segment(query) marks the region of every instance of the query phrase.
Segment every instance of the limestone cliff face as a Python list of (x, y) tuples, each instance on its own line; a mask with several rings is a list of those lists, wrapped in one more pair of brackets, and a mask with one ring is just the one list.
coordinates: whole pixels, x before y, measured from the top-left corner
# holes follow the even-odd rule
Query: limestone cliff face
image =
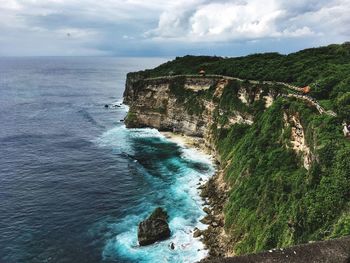
[[(219, 172), (208, 183), (205, 189), (220, 189), (207, 196), (220, 196), (218, 200), (209, 198), (209, 203), (214, 212), (209, 217), (216, 224), (208, 228), (208, 232), (203, 234), (212, 255), (227, 255), (233, 252), (244, 242), (247, 247), (245, 251), (252, 251), (256, 249), (252, 244), (260, 239), (256, 236), (251, 237), (255, 232), (276, 231), (268, 227), (279, 219), (279, 232), (271, 232), (275, 238), (273, 243), (262, 241), (264, 248), (295, 244), (299, 242), (296, 229), (303, 227), (298, 220), (298, 212), (284, 210), (299, 205), (300, 196), (298, 186), (318, 179), (313, 165), (318, 164), (317, 141), (313, 127), (308, 123), (310, 116), (318, 116), (318, 112), (312, 108), (286, 96), (286, 91), (272, 83), (259, 83), (209, 76), (177, 76), (157, 78), (144, 78), (136, 72), (128, 75), (124, 97), (124, 103), (129, 105), (129, 112), (125, 122), (128, 127), (153, 127), (159, 130), (172, 131), (203, 138), (203, 142), (219, 162)], [(259, 213), (266, 221), (259, 222), (255, 213)], [(250, 220), (249, 229), (242, 222)], [(224, 225), (229, 231), (215, 227)], [(227, 208), (224, 215), (221, 214), (224, 206)], [(248, 208), (251, 215), (251, 219), (247, 218)], [(280, 200), (288, 196), (283, 202), (270, 200)], [(256, 197), (255, 193), (259, 194), (259, 201)], [(275, 216), (278, 211), (282, 216)], [(238, 202), (231, 202), (231, 200), (241, 200)], [(308, 193), (302, 186), (300, 189)], [(270, 209), (265, 211), (266, 206)], [(255, 230), (251, 232), (250, 227)]]
[[(248, 112), (237, 110), (228, 111), (219, 107), (219, 102), (224, 92), (225, 88), (229, 85), (230, 81), (224, 79), (208, 77), (170, 77), (151, 79), (143, 79), (137, 74), (129, 74), (126, 83), (126, 88), (124, 94), (124, 103), (129, 105), (130, 107), (126, 122), (127, 127), (152, 127), (162, 131), (175, 131), (191, 136), (203, 137), (207, 147), (215, 153), (215, 148), (211, 131), (211, 127), (224, 128), (236, 123), (252, 124), (254, 120), (253, 115)], [(264, 99), (266, 106), (270, 106), (276, 94), (262, 94), (262, 90), (258, 88), (253, 91), (249, 89), (240, 88), (236, 95), (239, 103), (249, 105), (255, 101)], [(218, 118), (223, 118), (227, 118), (225, 123), (218, 122)]]
[[(135, 82), (132, 79), (127, 81), (126, 89), (124, 98), (124, 102), (130, 106), (129, 114), (126, 123), (128, 127), (153, 127), (162, 130), (178, 131), (193, 136), (198, 136), (203, 137), (206, 124), (205, 121), (209, 116), (208, 112), (203, 112), (199, 114), (190, 114), (184, 109), (183, 104), (178, 102), (178, 98), (170, 92), (170, 82), (167, 78), (163, 80), (146, 80)], [(204, 83), (199, 83), (194, 85), (194, 89), (198, 89), (202, 87), (206, 88), (208, 86)], [(192, 87), (186, 83), (186, 88)]]
[(298, 114), (290, 115), (285, 112), (283, 116), (284, 118), (285, 127), (290, 127), (291, 129), (291, 136), (290, 140), (291, 148), (299, 155), (301, 155), (303, 161), (303, 165), (305, 169), (309, 170), (314, 157), (311, 152), (310, 148), (306, 143), (305, 134), (304, 129), (301, 123), (300, 118)]

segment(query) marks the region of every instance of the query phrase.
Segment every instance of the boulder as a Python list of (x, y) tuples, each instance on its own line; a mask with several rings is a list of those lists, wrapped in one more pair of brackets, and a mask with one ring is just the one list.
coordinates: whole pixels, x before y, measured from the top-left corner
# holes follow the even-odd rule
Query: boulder
[(210, 214), (211, 214), (211, 212), (210, 208), (206, 207), (204, 207), (203, 210), (205, 213)]
[(202, 223), (207, 225), (211, 225), (212, 221), (212, 220), (210, 216), (207, 216), (203, 218), (199, 221)]
[(166, 212), (162, 208), (158, 207), (153, 212), (147, 219), (139, 223), (138, 230), (138, 240), (140, 246), (144, 246), (152, 244), (158, 241), (160, 241), (170, 237), (170, 230), (168, 224), (168, 216)]
[(200, 237), (202, 234), (201, 230), (200, 230), (197, 228), (194, 229), (193, 237), (196, 238)]

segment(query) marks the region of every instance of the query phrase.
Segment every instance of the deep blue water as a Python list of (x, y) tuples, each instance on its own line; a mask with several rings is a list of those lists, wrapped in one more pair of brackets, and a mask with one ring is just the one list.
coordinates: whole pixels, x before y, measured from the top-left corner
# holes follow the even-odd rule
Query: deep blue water
[[(192, 238), (191, 230), (196, 226), (204, 227), (197, 222), (203, 214), (196, 188), (199, 178), (207, 179), (213, 172), (213, 167), (206, 157), (168, 141), (154, 129), (126, 129), (121, 121), (126, 113), (126, 107), (104, 109), (104, 104), (121, 102), (124, 88), (125, 74), (130, 71), (153, 67), (164, 61), (163, 59), (119, 58), (0, 58), (0, 259), (0, 263), (76, 262), (192, 262), (202, 257), (207, 253), (200, 242)], [(170, 214), (171, 239), (146, 247), (138, 248), (136, 235), (138, 222), (143, 219), (157, 206), (164, 206)], [(175, 250), (169, 249), (169, 242), (175, 242)]]

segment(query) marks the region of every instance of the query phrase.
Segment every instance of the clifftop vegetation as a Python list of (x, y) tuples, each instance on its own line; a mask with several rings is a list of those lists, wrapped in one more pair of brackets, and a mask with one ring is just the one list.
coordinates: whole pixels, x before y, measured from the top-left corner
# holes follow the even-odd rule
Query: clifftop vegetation
[(273, 53), (255, 54), (243, 57), (227, 58), (204, 56), (190, 56), (178, 57), (174, 60), (163, 64), (151, 70), (146, 70), (138, 73), (145, 77), (154, 77), (171, 75), (190, 74), (197, 74), (201, 69), (205, 70), (207, 74), (217, 74), (253, 80), (267, 80), (284, 82), (296, 85), (302, 87), (307, 85), (311, 86), (311, 91), (310, 95), (319, 100), (322, 106), (327, 109), (336, 110), (344, 117), (350, 116), (350, 106), (346, 107), (350, 102), (350, 95), (348, 94), (350, 85), (350, 41), (340, 45), (335, 44), (324, 47), (306, 49), (292, 54), (284, 55)]

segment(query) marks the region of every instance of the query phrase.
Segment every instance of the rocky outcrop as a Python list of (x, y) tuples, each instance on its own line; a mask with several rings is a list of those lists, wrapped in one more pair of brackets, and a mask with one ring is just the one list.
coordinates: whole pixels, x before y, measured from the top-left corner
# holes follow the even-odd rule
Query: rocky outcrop
[[(264, 91), (260, 83), (244, 83), (240, 80), (230, 79), (223, 77), (197, 77), (185, 76), (144, 79), (137, 73), (128, 74), (124, 96), (124, 103), (130, 106), (129, 112), (125, 122), (127, 127), (152, 127), (162, 131), (173, 131), (192, 136), (201, 137), (207, 149), (220, 163), (220, 156), (216, 151), (215, 136), (212, 129), (227, 129), (232, 125), (237, 123), (251, 125), (255, 121), (252, 113), (238, 109), (228, 110), (228, 106), (222, 107), (221, 102), (225, 96), (233, 96), (228, 101), (236, 101), (237, 104), (241, 103), (244, 107), (248, 108), (254, 103), (264, 99), (265, 107), (269, 107), (279, 93), (273, 90)], [(228, 189), (224, 189), (223, 170), (201, 189), (203, 198), (207, 200), (212, 211), (201, 221), (209, 225), (208, 229), (200, 232), (196, 231), (194, 236), (203, 236), (205, 244), (210, 248), (210, 255), (214, 257), (219, 256), (228, 256), (232, 254), (227, 245), (230, 240), (223, 227), (224, 223), (223, 208), (226, 201)], [(240, 87), (235, 93), (225, 91), (226, 87), (234, 87)], [(225, 123), (219, 122), (218, 119), (226, 119)], [(210, 95), (203, 97), (203, 92)], [(199, 109), (193, 111), (194, 105)]]
[(232, 255), (232, 251), (230, 251), (232, 241), (230, 239), (229, 235), (227, 235), (223, 227), (224, 225), (224, 217), (222, 212), (225, 204), (227, 200), (229, 190), (226, 184), (223, 179), (224, 174), (223, 171), (218, 171), (210, 180), (201, 187), (202, 192), (201, 194), (205, 199), (206, 203), (210, 204), (210, 208), (205, 206), (204, 210), (207, 215), (200, 221), (203, 223), (208, 225), (208, 228), (200, 233), (203, 237), (203, 241), (206, 246), (210, 248), (209, 254), (209, 258), (226, 257)]
[[(218, 108), (218, 102), (223, 95), (224, 88), (233, 81), (240, 83), (238, 80), (231, 80), (221, 77), (186, 77), (182, 76), (147, 79), (142, 79), (141, 75), (134, 73), (128, 76), (126, 83), (126, 88), (124, 94), (124, 103), (130, 106), (129, 112), (125, 122), (127, 127), (133, 128), (148, 127), (152, 127), (162, 131), (173, 131), (182, 133), (186, 135), (200, 137), (204, 138), (206, 146), (215, 154), (215, 149), (211, 132), (211, 127), (215, 124), (219, 129), (226, 128), (236, 123), (244, 123), (250, 125), (254, 122), (253, 115), (247, 112), (243, 112), (238, 110), (229, 112)], [(272, 93), (263, 94), (262, 88), (252, 88), (247, 86), (246, 88), (242, 87), (236, 96), (246, 104), (251, 104), (258, 100), (265, 100), (268, 107), (277, 95)], [(218, 124), (215, 115), (228, 117), (226, 124)], [(211, 92), (208, 90), (212, 90), (210, 98), (200, 97), (203, 92)], [(192, 97), (192, 101), (188, 101), (188, 97)]]
[[(130, 111), (125, 123), (129, 127), (153, 127), (165, 131), (178, 131), (187, 135), (203, 137), (210, 112), (205, 111), (199, 114), (191, 114), (184, 110), (183, 104), (179, 100), (177, 96), (171, 92), (172, 79), (158, 79), (154, 80), (146, 80), (140, 81), (128, 80), (126, 86), (126, 90), (124, 94), (124, 102), (130, 106)], [(202, 89), (207, 89), (211, 82), (204, 81), (199, 79), (197, 83), (192, 79), (183, 82), (182, 84), (183, 88), (191, 92), (195, 93)]]
[(161, 208), (159, 207), (154, 210), (150, 217), (140, 223), (138, 227), (138, 240), (140, 246), (144, 246), (152, 244), (158, 241), (160, 241), (170, 237), (170, 231), (167, 220), (168, 216), (166, 212)]
[(285, 127), (290, 127), (291, 129), (291, 134), (290, 141), (292, 149), (298, 154), (302, 156), (303, 164), (303, 165), (305, 169), (309, 170), (312, 162), (312, 155), (310, 149), (310, 148), (306, 143), (305, 134), (304, 129), (301, 123), (300, 118), (297, 114), (292, 115), (286, 114), (288, 113), (284, 112), (284, 119)]
[[(148, 79), (144, 79), (138, 74), (128, 75), (124, 97), (124, 103), (131, 107), (125, 122), (127, 127), (152, 127), (162, 131), (173, 131), (187, 135), (203, 138), (203, 142), (220, 164), (222, 170), (217, 173), (206, 185), (200, 187), (205, 204), (210, 206), (206, 210), (206, 216), (200, 221), (208, 226), (207, 230), (195, 230), (194, 235), (201, 238), (210, 250), (209, 255), (213, 257), (225, 257), (233, 255), (232, 247), (234, 242), (224, 230), (225, 221), (223, 210), (229, 194), (229, 190), (225, 188), (225, 184), (223, 179), (229, 160), (220, 160), (220, 155), (217, 151), (218, 133), (223, 138), (232, 125), (237, 123), (246, 129), (246, 125), (252, 125), (259, 113), (272, 105), (277, 96), (283, 95), (283, 91), (272, 82), (239, 82), (240, 80), (230, 79), (222, 77), (205, 77), (177, 76)], [(291, 130), (289, 142), (286, 146), (292, 148), (302, 158), (305, 169), (310, 168), (313, 157), (309, 147), (306, 142), (304, 129), (298, 115), (289, 115), (285, 113), (284, 119), (285, 123), (284, 130)], [(281, 141), (286, 142), (285, 138)]]

